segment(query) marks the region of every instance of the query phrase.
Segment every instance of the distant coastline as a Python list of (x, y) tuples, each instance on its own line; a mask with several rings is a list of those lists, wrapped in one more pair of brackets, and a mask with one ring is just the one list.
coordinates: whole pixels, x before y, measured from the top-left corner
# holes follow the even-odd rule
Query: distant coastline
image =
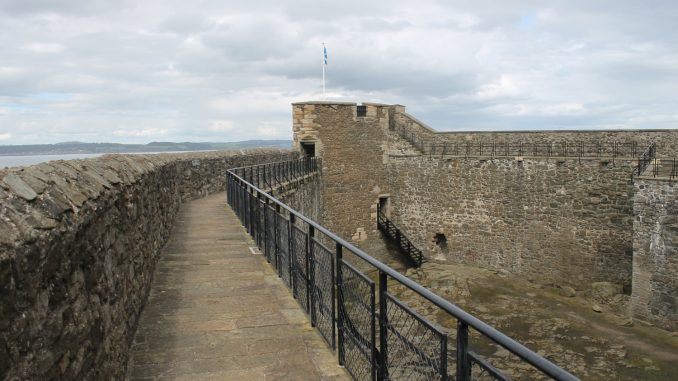
[(72, 142), (38, 145), (20, 145), (0, 146), (0, 169), (7, 167), (27, 166), (54, 160), (66, 160), (90, 158), (112, 153), (135, 154), (169, 153), (241, 149), (264, 148), (291, 148), (292, 140), (249, 140), (248, 141), (217, 143), (189, 143), (155, 142), (147, 144), (90, 143)]
[(92, 154), (123, 153), (152, 153), (219, 150), (257, 148), (291, 148), (292, 140), (248, 140), (246, 141), (216, 143), (206, 142), (153, 142), (146, 144), (97, 143), (67, 142), (52, 144), (20, 145), (0, 145), (0, 156), (20, 156), (53, 155)]

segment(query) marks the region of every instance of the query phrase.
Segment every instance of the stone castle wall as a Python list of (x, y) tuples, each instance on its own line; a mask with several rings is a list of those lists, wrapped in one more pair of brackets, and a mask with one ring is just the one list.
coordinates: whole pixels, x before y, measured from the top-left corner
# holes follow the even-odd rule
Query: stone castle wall
[(127, 351), (149, 288), (158, 254), (169, 236), (178, 208), (183, 201), (225, 190), (225, 169), (258, 163), (285, 160), (297, 156), (288, 151), (259, 150), (242, 153), (226, 152), (148, 155), (109, 155), (95, 159), (51, 162), (24, 168), (16, 168), (0, 171), (0, 332), (0, 373), (7, 379), (122, 379), (127, 358)]
[(322, 212), (324, 205), (322, 194), (322, 183), (320, 175), (311, 175), (297, 181), (292, 182), (282, 193), (275, 193), (274, 196), (287, 205), (299, 212), (306, 217), (322, 224)]
[[(394, 222), (403, 229), (411, 240), (432, 260), (470, 263), (496, 269), (504, 269), (547, 284), (565, 284), (579, 289), (597, 281), (607, 281), (622, 284), (630, 291), (632, 259), (632, 185), (630, 176), (634, 163), (619, 161), (602, 164), (598, 160), (562, 161), (493, 159), (489, 160), (463, 159), (440, 160), (417, 157), (391, 158), (388, 168), (392, 194), (392, 214)], [(447, 242), (436, 245), (435, 234), (443, 234)]]
[(635, 316), (672, 330), (678, 331), (678, 182), (658, 179), (637, 178), (635, 182), (634, 211), (635, 217), (633, 235), (634, 256), (633, 261), (633, 290), (631, 300), (631, 310)]
[[(411, 144), (411, 140), (457, 143), (537, 143), (584, 142), (588, 144), (607, 143), (636, 143), (638, 155), (652, 142), (656, 142), (658, 157), (678, 157), (678, 130), (518, 131), (496, 132), (437, 132), (405, 113), (405, 106), (396, 105), (364, 104), (368, 115), (358, 118), (356, 103), (307, 102), (293, 104), (295, 148), (302, 142), (315, 142), (318, 155), (323, 157), (323, 218), (325, 223), (342, 236), (360, 245), (367, 238), (377, 237), (375, 212), (380, 196), (389, 198), (391, 217), (424, 252), (428, 260), (469, 262), (511, 271), (550, 284), (567, 284), (579, 289), (587, 289), (591, 282), (606, 281), (622, 284), (626, 292), (635, 291), (633, 251), (638, 239), (634, 238), (633, 219), (634, 188), (632, 176), (637, 157), (585, 159), (569, 158), (488, 158), (434, 157), (423, 155)], [(661, 292), (660, 283), (670, 289), (678, 271), (672, 270), (673, 278), (659, 275), (654, 267), (654, 285), (648, 288), (650, 293)], [(446, 248), (433, 243), (436, 233), (444, 234), (447, 239)], [(653, 297), (667, 301), (667, 295)]]
[(378, 106), (368, 106), (366, 117), (356, 117), (356, 104), (350, 103), (328, 104), (320, 102), (294, 104), (294, 129), (295, 145), (302, 141), (316, 143), (316, 154), (322, 158), (322, 195), (324, 207), (319, 218), (326, 226), (343, 237), (359, 242), (364, 241), (375, 227), (377, 202), (380, 195), (387, 193), (386, 168), (387, 154), (385, 142), (388, 129), (388, 110)]
[(404, 106), (391, 106), (391, 130), (406, 136), (413, 136), (419, 141), (454, 144), (477, 143), (488, 143), (495, 142), (499, 144), (506, 143), (512, 144), (527, 143), (557, 143), (564, 142), (573, 143), (577, 142), (598, 143), (627, 143), (634, 142), (638, 145), (638, 157), (651, 142), (657, 142), (657, 157), (678, 157), (678, 130), (573, 130), (507, 131), (438, 132), (405, 112)]

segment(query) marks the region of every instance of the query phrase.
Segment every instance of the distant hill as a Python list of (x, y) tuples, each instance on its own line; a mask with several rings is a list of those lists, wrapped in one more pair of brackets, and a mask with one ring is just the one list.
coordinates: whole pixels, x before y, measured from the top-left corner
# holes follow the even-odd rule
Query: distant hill
[(65, 142), (53, 144), (25, 145), (10, 145), (0, 146), (0, 156), (46, 155), (56, 154), (91, 154), (114, 153), (172, 152), (191, 151), (225, 150), (230, 149), (269, 148), (291, 148), (293, 142), (289, 140), (246, 140), (248, 141), (218, 143), (192, 142), (153, 142), (146, 144), (95, 143), (73, 142)]

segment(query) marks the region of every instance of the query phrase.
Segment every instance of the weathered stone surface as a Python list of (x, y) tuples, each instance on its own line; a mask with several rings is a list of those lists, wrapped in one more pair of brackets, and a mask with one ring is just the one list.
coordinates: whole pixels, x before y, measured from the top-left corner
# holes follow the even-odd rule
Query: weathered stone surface
[(3, 181), (11, 192), (24, 199), (30, 201), (34, 200), (38, 194), (15, 173), (8, 173), (3, 179)]
[(631, 310), (635, 317), (655, 324), (669, 330), (678, 330), (678, 269), (678, 194), (678, 182), (673, 181), (639, 178), (635, 180), (634, 226), (633, 231), (634, 239), (633, 288), (631, 299)]
[(307, 318), (271, 265), (260, 255), (252, 255), (248, 247), (254, 245), (231, 209), (224, 204), (225, 194), (217, 194), (183, 205), (177, 218), (179, 222), (158, 264), (148, 302), (141, 316), (139, 327), (134, 340), (128, 373), (128, 380), (147, 380), (151, 378), (192, 379), (331, 380), (348, 380), (347, 373), (336, 364), (336, 358), (310, 325)]
[(13, 224), (9, 221), (4, 219), (0, 219), (0, 245), (12, 245), (16, 243), (19, 239), (20, 235), (18, 231)]
[(560, 294), (567, 297), (572, 297), (576, 296), (576, 292), (573, 288), (568, 286), (565, 286), (560, 288)]
[(41, 194), (47, 187), (46, 183), (37, 176), (35, 175), (39, 172), (31, 168), (33, 167), (28, 167), (22, 172), (18, 174), (25, 183), (29, 185), (31, 189), (35, 191), (37, 194)]
[(616, 295), (623, 293), (623, 288), (621, 285), (609, 282), (595, 282), (591, 284), (591, 291), (593, 299), (601, 301), (605, 301), (609, 300)]
[[(226, 169), (250, 164), (285, 160), (295, 155), (288, 151), (254, 150), (240, 153), (222, 152), (124, 156), (116, 155), (73, 162), (59, 162), (3, 171), (7, 191), (1, 189), (0, 220), (0, 373), (3, 379), (121, 379), (128, 356), (128, 346), (148, 290), (159, 251), (169, 237), (177, 211), (182, 202), (209, 194), (224, 191)], [(28, 184), (39, 185), (39, 197)], [(200, 165), (193, 165), (193, 159), (199, 159)]]

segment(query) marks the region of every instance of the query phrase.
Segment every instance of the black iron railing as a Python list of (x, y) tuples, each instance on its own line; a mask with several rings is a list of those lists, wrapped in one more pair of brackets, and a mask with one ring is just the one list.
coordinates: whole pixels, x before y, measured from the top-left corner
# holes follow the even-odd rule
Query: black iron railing
[(641, 175), (646, 176), (650, 176), (656, 178), (667, 178), (672, 180), (678, 178), (678, 160), (674, 158), (655, 158), (645, 165), (644, 169), (638, 171)]
[[(270, 184), (276, 181), (272, 176), (281, 168), (306, 168), (306, 172), (297, 171), (295, 176), (308, 175), (310, 170), (317, 167), (317, 161), (303, 159), (284, 164), (274, 164), (275, 170), (265, 170), (263, 179), (254, 167), (229, 170), (227, 176), (228, 202), (300, 304), (309, 315), (312, 325), (318, 329), (331, 348), (337, 352), (339, 363), (357, 380), (430, 379), (468, 381), (482, 373), (500, 380), (510, 379), (491, 365), (490, 361), (470, 350), (470, 333), (471, 329), (506, 349), (545, 375), (557, 380), (578, 380), (576, 377), (446, 300), (382, 263), (272, 196), (249, 180), (256, 178), (259, 184)], [(390, 282), (397, 282), (456, 319), (456, 345), (448, 352), (448, 332), (421, 316), (404, 302), (389, 292)], [(373, 281), (350, 263), (349, 259), (360, 261), (378, 272), (378, 282)], [(448, 359), (452, 355), (454, 360), (454, 376), (450, 375)]]
[(310, 173), (318, 172), (320, 159), (316, 157), (309, 157), (301, 159), (288, 161), (270, 163), (236, 168), (230, 170), (251, 184), (269, 191), (286, 183), (304, 176)]
[(387, 218), (387, 217), (383, 212), (380, 205), (377, 206), (377, 226), (380, 231), (396, 244), (400, 251), (406, 255), (415, 267), (421, 267), (423, 260), (423, 254), (421, 250), (417, 248), (395, 224)]
[(650, 164), (656, 157), (656, 143), (652, 142), (644, 151), (641, 156), (638, 160), (638, 162), (635, 173), (636, 175), (640, 176)]
[(580, 141), (572, 142), (565, 141), (559, 142), (545, 142), (541, 143), (525, 142), (513, 143), (492, 141), (488, 142), (435, 142), (421, 139), (412, 133), (407, 139), (413, 146), (425, 155), (446, 157), (446, 156), (472, 158), (477, 157), (528, 157), (582, 159), (593, 158), (637, 158), (641, 148), (636, 142), (601, 142), (593, 143)]

